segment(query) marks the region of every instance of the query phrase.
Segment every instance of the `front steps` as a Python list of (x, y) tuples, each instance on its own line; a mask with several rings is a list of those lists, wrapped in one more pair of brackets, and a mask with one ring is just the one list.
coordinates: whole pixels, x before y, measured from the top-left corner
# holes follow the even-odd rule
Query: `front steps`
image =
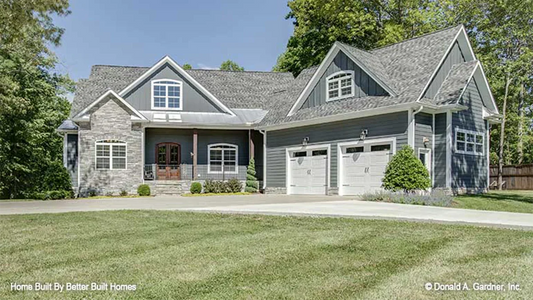
[(153, 181), (145, 181), (145, 183), (149, 185), (151, 190), (151, 195), (180, 195), (185, 193), (189, 193), (190, 189), (191, 181), (189, 180), (157, 180)]

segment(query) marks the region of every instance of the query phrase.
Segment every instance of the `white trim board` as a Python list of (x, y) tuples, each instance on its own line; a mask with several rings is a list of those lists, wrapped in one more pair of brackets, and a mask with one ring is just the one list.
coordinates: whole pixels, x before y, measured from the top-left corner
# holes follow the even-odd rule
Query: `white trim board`
[(153, 66), (142, 75), (129, 85), (118, 93), (122, 96), (126, 94), (143, 81), (158, 70), (162, 66), (167, 63), (178, 71), (179, 74), (181, 75), (193, 85), (195, 86), (212, 101), (220, 108), (231, 115), (235, 116), (234, 112), (227, 107), (211, 93), (197, 81), (188, 73), (173, 60), (169, 56), (165, 56)]

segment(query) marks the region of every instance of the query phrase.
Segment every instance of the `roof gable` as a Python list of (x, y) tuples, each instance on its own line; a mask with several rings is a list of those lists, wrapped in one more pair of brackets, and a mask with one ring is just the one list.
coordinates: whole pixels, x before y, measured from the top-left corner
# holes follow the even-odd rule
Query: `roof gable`
[(148, 121), (145, 116), (138, 111), (120, 96), (112, 90), (108, 90), (96, 100), (89, 105), (84, 109), (75, 115), (72, 119), (75, 121), (89, 121), (91, 113), (95, 111), (99, 108), (98, 104), (111, 100), (115, 100), (124, 109), (129, 112), (133, 121), (142, 122), (146, 122)]
[(162, 59), (129, 85), (120, 91), (119, 95), (123, 96), (128, 94), (131, 90), (135, 89), (138, 85), (143, 84), (144, 81), (158, 71), (163, 66), (167, 64), (173, 68), (180, 75), (188, 81), (191, 85), (195, 87), (224, 112), (228, 113), (233, 116), (236, 115), (210, 92), (197, 81), (168, 56), (166, 56)]

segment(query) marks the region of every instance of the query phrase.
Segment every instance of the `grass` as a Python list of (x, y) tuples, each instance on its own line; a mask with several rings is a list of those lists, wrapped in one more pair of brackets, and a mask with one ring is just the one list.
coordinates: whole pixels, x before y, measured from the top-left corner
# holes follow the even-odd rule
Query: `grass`
[[(477, 299), (500, 298), (533, 299), (533, 232), (465, 226), (377, 220), (213, 214), (153, 211), (115, 211), (103, 212), (0, 216), (0, 299), (280, 299)], [(25, 284), (37, 282), (80, 283), (113, 283), (137, 285), (136, 291), (13, 292), (9, 290), (12, 282)], [(460, 282), (502, 283), (512, 282), (521, 284), (522, 291), (488, 292), (479, 291), (447, 292), (425, 291), (425, 282), (455, 283)]]
[(243, 195), (251, 195), (251, 193), (247, 192), (239, 192), (235, 193), (207, 193), (193, 194), (191, 193), (183, 194), (180, 196), (187, 197), (193, 197), (212, 196), (224, 196)]
[(486, 194), (478, 195), (463, 195), (455, 197), (452, 207), (459, 208), (500, 211), (527, 213), (533, 213), (533, 191), (521, 191), (515, 190), (513, 191), (492, 191)]

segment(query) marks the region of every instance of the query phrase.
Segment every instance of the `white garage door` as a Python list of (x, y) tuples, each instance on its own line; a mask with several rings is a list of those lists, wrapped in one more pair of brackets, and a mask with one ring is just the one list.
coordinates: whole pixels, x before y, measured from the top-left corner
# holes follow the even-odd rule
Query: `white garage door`
[(327, 149), (320, 149), (318, 150), (305, 150), (289, 152), (289, 181), (288, 194), (325, 194), (327, 187), (327, 166), (328, 160)]
[(391, 156), (391, 143), (385, 144), (377, 144), (349, 146), (341, 147), (342, 155), (341, 153), (340, 192), (341, 195), (356, 195), (380, 190), (385, 170)]

